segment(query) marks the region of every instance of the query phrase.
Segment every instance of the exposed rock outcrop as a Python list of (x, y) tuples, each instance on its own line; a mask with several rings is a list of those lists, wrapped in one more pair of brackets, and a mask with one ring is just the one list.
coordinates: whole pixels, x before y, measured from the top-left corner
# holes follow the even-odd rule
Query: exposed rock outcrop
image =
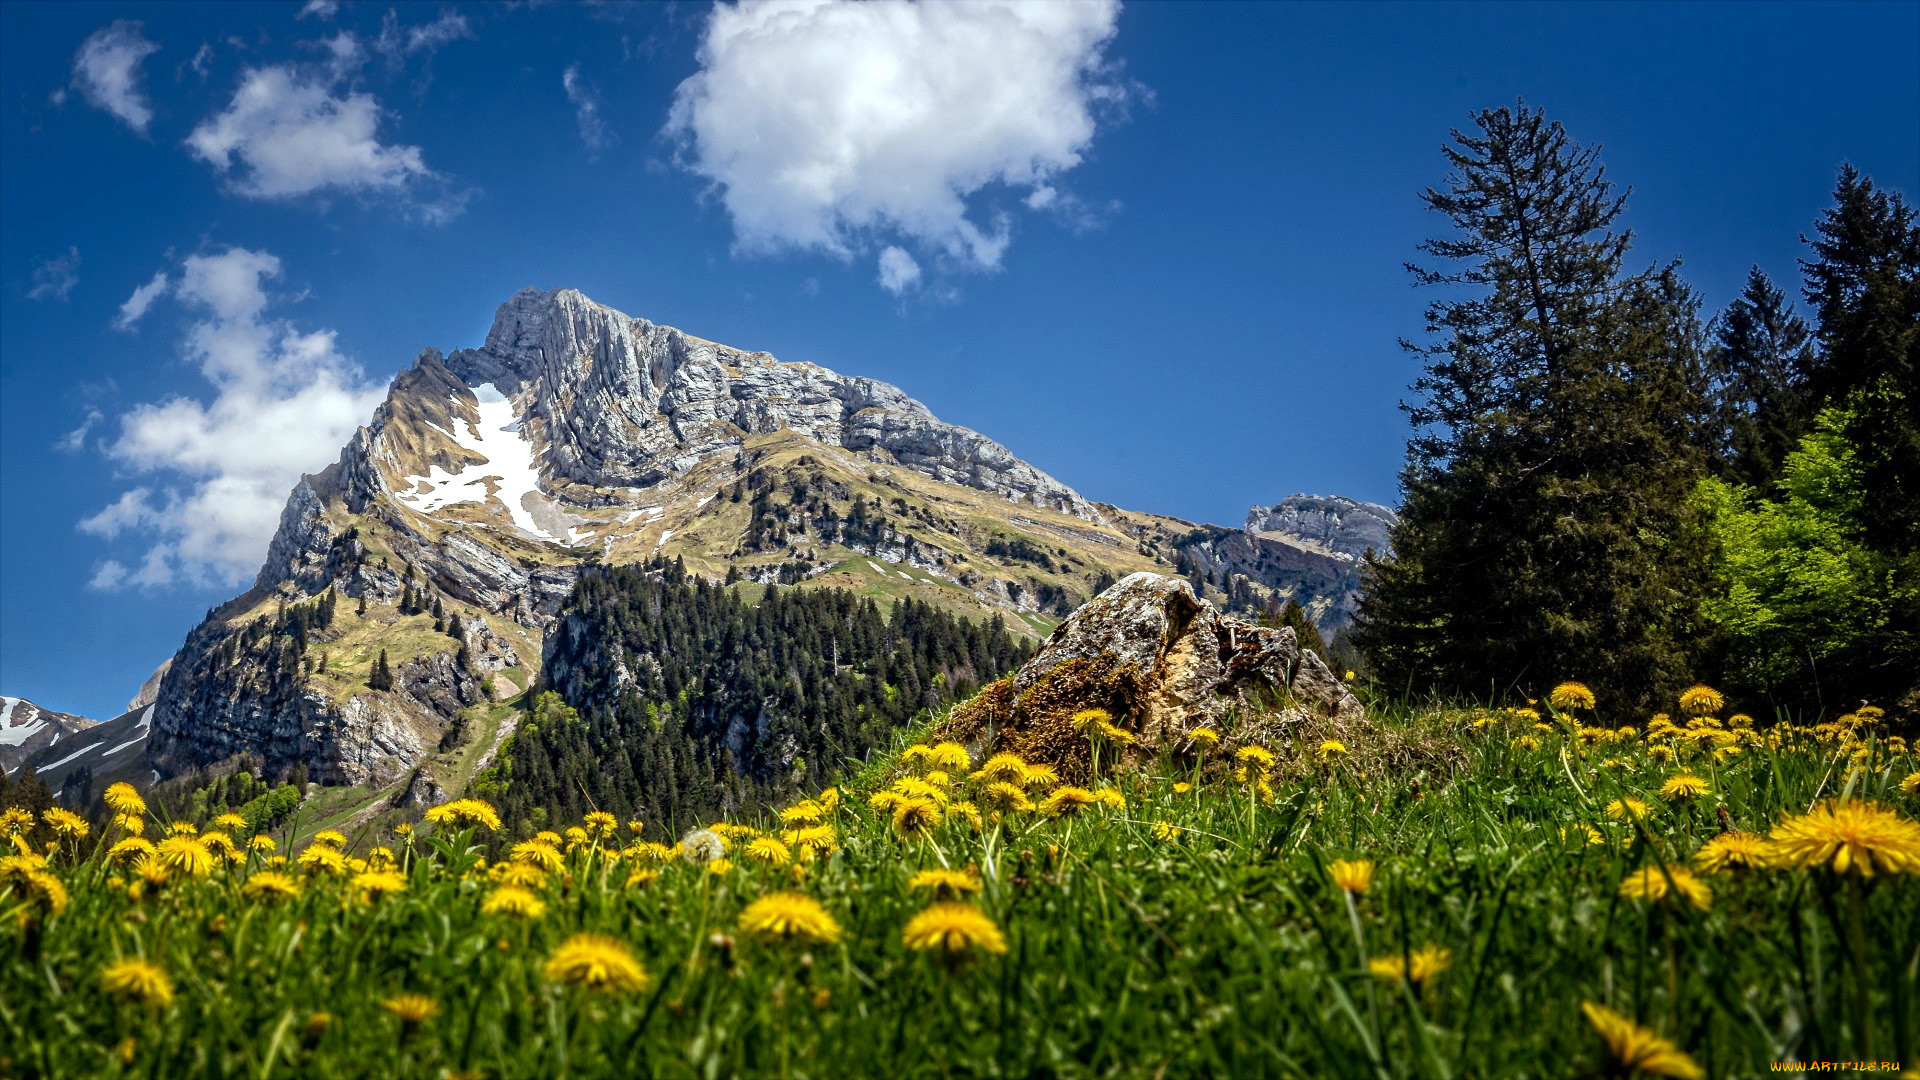
[(1390, 507), (1343, 497), (1296, 494), (1270, 506), (1252, 508), (1243, 528), (1249, 533), (1286, 541), (1308, 549), (1323, 551), (1350, 563), (1358, 561), (1369, 549), (1384, 554), (1390, 550), (1390, 531), (1399, 518)]
[(0, 695), (0, 771), (12, 771), (35, 754), (57, 744), (62, 737), (85, 731), (99, 723), (91, 719), (46, 709), (27, 699)]
[(1036, 759), (1072, 765), (1085, 757), (1085, 740), (1069, 726), (1073, 714), (1086, 708), (1105, 708), (1137, 741), (1132, 752), (1150, 757), (1164, 750), (1183, 750), (1194, 728), (1209, 728), (1237, 742), (1268, 743), (1284, 728), (1315, 715), (1357, 721), (1364, 708), (1313, 652), (1300, 650), (1291, 629), (1261, 627), (1218, 612), (1209, 602), (1196, 598), (1185, 580), (1145, 572), (1130, 575), (1078, 609), (1016, 674), (956, 712), (949, 734), (968, 740), (979, 754), (1005, 747)]

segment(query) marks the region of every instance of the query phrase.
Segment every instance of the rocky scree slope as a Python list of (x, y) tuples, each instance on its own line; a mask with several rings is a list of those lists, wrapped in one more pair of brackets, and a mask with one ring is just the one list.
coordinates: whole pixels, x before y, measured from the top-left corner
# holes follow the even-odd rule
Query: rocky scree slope
[(980, 434), (944, 423), (893, 386), (727, 347), (605, 308), (570, 290), (524, 290), (502, 305), (481, 348), (421, 354), (333, 465), (296, 485), (253, 589), (209, 614), (164, 672), (151, 721), (150, 759), (159, 773), (240, 760), (271, 774), (302, 764), (315, 781), (394, 788), (397, 798), (441, 799), (487, 761), (513, 722), (498, 702), (534, 683), (544, 638), (583, 565), (673, 559), (708, 581), (843, 587), (888, 602), (909, 597), (973, 617), (1004, 613), (1017, 631), (1039, 637), (1085, 600), (1131, 572), (1170, 568), (1193, 524), (1091, 502)]

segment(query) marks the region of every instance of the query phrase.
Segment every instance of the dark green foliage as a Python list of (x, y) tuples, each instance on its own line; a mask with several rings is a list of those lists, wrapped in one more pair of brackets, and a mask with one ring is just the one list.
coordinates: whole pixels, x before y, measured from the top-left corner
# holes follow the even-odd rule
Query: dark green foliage
[(989, 556), (1030, 563), (1050, 573), (1055, 570), (1054, 561), (1047, 551), (1026, 537), (1017, 535), (1010, 538), (995, 536), (987, 542), (985, 553)]
[(1810, 419), (1808, 382), (1815, 364), (1810, 327), (1792, 309), (1784, 293), (1756, 266), (1751, 269), (1744, 291), (1713, 323), (1709, 361), (1715, 383), (1715, 402), (1724, 442), (1715, 448), (1722, 475), (1733, 482), (1767, 491), (1777, 481), (1782, 463), (1808, 429)]
[(1383, 680), (1395, 687), (1479, 697), (1513, 688), (1536, 692), (1565, 677), (1604, 682), (1615, 692), (1610, 709), (1643, 710), (1686, 680), (1706, 536), (1691, 495), (1706, 458), (1695, 442), (1709, 412), (1696, 300), (1670, 267), (1627, 276), (1622, 269), (1631, 234), (1613, 228), (1625, 201), (1605, 178), (1596, 148), (1579, 146), (1539, 112), (1522, 107), (1483, 111), (1445, 152), (1454, 171), (1445, 188), (1427, 190), (1423, 199), (1455, 227), (1455, 237), (1430, 240), (1421, 249), (1444, 261), (1440, 269), (1412, 268), (1422, 284), (1445, 287), (1446, 298), (1427, 307), (1431, 345), (1404, 344), (1425, 359), (1403, 481), (1404, 503), (1391, 557), (1370, 558), (1356, 636)]
[(593, 808), (645, 819), (665, 835), (723, 812), (747, 813), (828, 784), (924, 711), (957, 699), (1020, 665), (1028, 650), (999, 620), (979, 626), (913, 600), (901, 600), (889, 614), (871, 600), (836, 589), (784, 590), (770, 586), (751, 604), (740, 591), (690, 577), (677, 567), (659, 564), (592, 571), (581, 578), (556, 625), (546, 653), (541, 693), (498, 767), (477, 789), (497, 794), (509, 823), (524, 829), (544, 811), (555, 820), (573, 819)]
[(367, 682), (369, 688), (378, 691), (391, 691), (394, 687), (394, 681), (387, 653), (383, 647), (371, 670)]

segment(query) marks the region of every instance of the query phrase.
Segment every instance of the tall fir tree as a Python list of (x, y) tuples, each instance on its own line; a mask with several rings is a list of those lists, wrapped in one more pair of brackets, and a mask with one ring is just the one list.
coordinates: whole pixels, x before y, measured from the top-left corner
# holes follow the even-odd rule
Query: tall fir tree
[(1768, 492), (1778, 482), (1783, 461), (1810, 429), (1813, 414), (1808, 386), (1815, 364), (1811, 328), (1758, 265), (1751, 268), (1743, 292), (1712, 323), (1709, 356), (1718, 426), (1725, 440), (1714, 448), (1718, 473), (1730, 481)]
[(1404, 502), (1391, 556), (1375, 555), (1366, 566), (1356, 637), (1383, 681), (1404, 689), (1479, 696), (1519, 689), (1534, 693), (1562, 678), (1584, 678), (1609, 689), (1615, 709), (1643, 709), (1687, 675), (1688, 628), (1700, 588), (1694, 566), (1705, 538), (1689, 496), (1705, 461), (1697, 439), (1710, 414), (1697, 302), (1672, 267), (1623, 273), (1632, 234), (1614, 227), (1626, 201), (1606, 179), (1597, 148), (1576, 144), (1560, 125), (1524, 105), (1481, 111), (1444, 152), (1453, 170), (1445, 187), (1426, 190), (1423, 201), (1451, 223), (1455, 234), (1420, 245), (1438, 267), (1409, 266), (1419, 283), (1447, 290), (1426, 312), (1431, 344), (1402, 343), (1424, 360), (1403, 482)]

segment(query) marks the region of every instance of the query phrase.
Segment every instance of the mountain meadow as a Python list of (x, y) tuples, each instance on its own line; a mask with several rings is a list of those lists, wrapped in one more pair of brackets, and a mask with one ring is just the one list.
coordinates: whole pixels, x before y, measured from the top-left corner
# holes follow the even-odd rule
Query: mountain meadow
[(1477, 112), (1422, 195), (1440, 227), (1411, 268), (1429, 298), (1398, 511), (1347, 500), (1288, 501), (1231, 530), (1096, 503), (886, 385), (724, 347), (555, 291), (526, 290), (502, 305), (482, 349), (422, 353), (331, 468), (300, 481), (254, 588), (212, 611), (110, 737), (63, 733), (0, 780), (0, 1077), (1735, 1077), (1837, 1070), (1920, 1077), (1920, 224), (1906, 199), (1848, 165), (1806, 236), (1801, 282), (1777, 285), (1756, 268), (1738, 300), (1707, 313), (1677, 261), (1641, 265), (1597, 149), (1526, 105)]

